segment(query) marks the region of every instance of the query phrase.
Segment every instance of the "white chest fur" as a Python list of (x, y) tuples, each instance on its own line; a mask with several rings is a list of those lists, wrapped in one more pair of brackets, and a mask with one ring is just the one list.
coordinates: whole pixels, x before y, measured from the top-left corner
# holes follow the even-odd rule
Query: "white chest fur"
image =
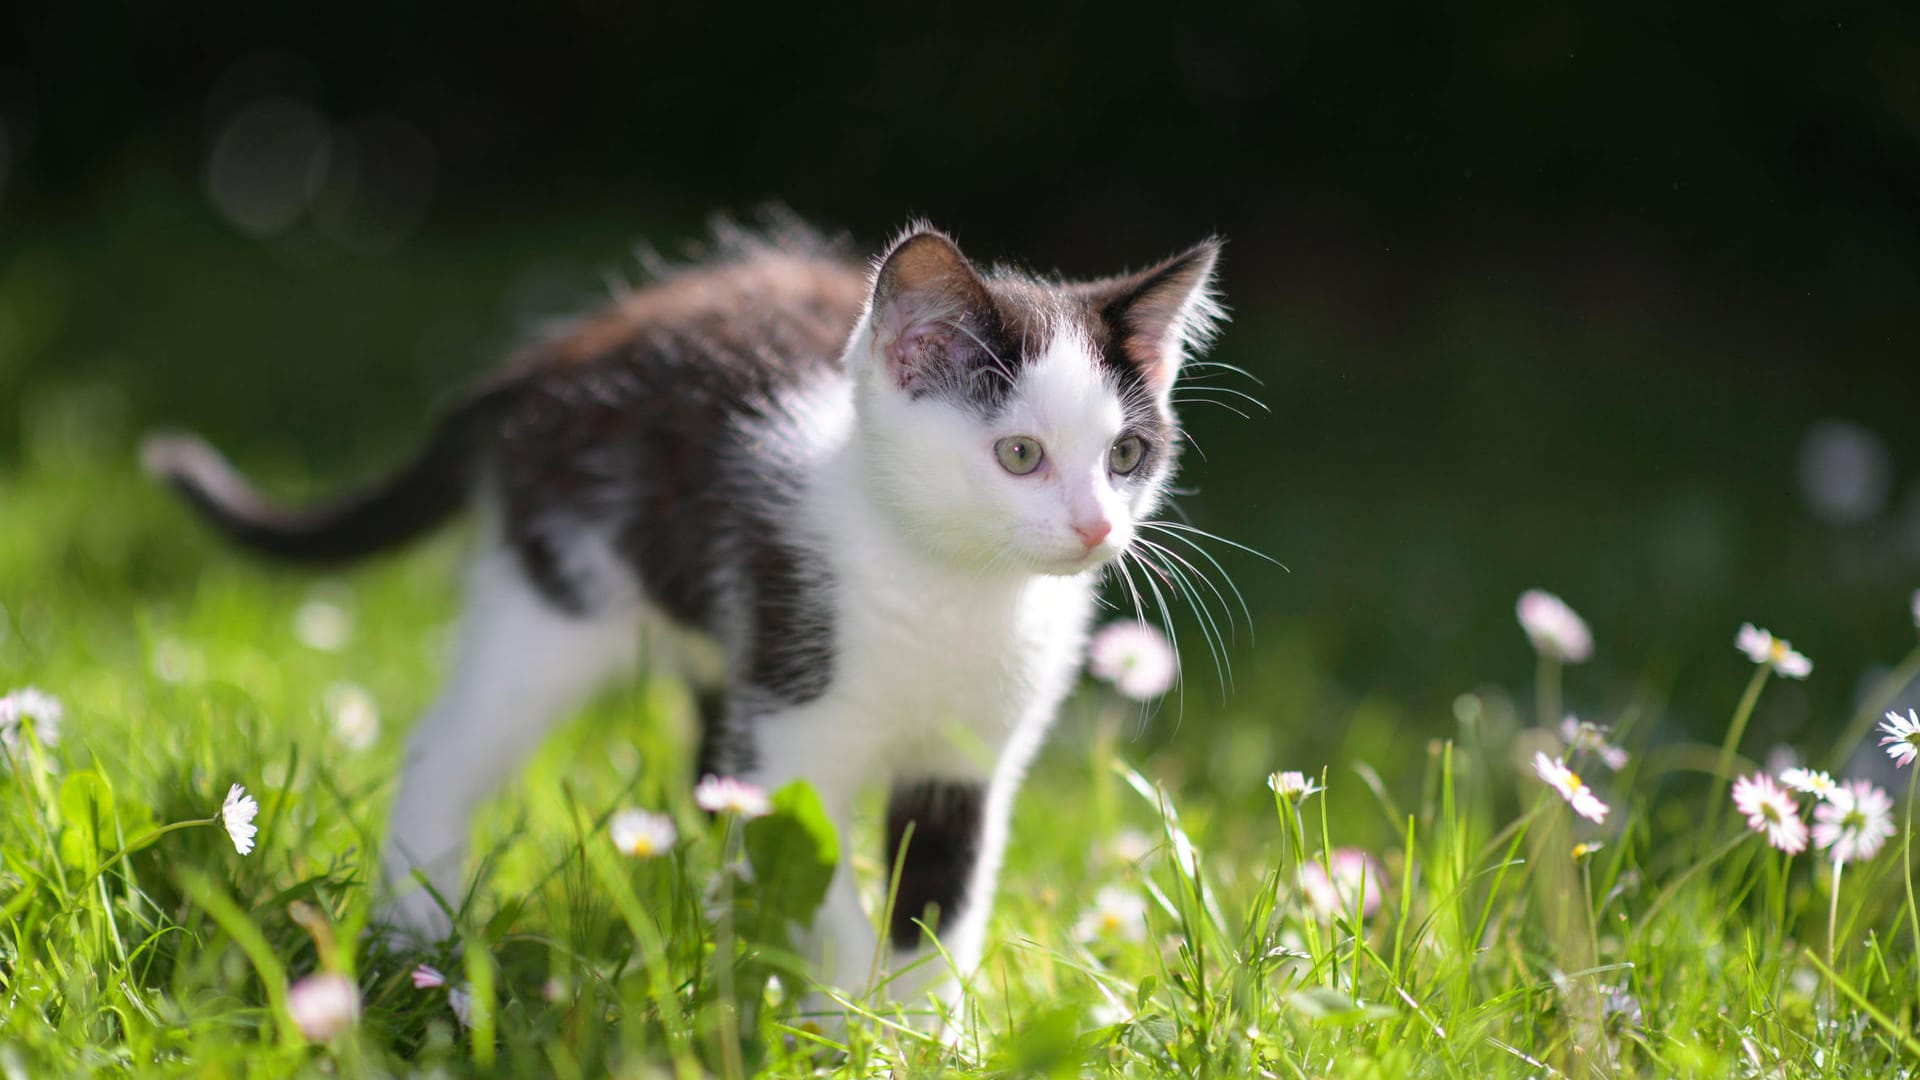
[(816, 523), (834, 569), (834, 679), (821, 705), (838, 713), (837, 721), (891, 772), (945, 771), (966, 761), (987, 772), (1015, 738), (1036, 739), (1076, 674), (1092, 604), (1094, 575), (1058, 576), (967, 570), (945, 565), (917, 550), (865, 501), (851, 496), (821, 500), (833, 510)]

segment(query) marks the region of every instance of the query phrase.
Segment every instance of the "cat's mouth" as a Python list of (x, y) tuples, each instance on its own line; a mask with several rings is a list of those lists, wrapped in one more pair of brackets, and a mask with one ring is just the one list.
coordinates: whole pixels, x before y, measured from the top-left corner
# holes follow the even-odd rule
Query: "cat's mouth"
[(1103, 544), (1094, 548), (1068, 555), (1034, 559), (1036, 570), (1046, 575), (1071, 577), (1099, 570), (1118, 561), (1124, 549), (1116, 545)]

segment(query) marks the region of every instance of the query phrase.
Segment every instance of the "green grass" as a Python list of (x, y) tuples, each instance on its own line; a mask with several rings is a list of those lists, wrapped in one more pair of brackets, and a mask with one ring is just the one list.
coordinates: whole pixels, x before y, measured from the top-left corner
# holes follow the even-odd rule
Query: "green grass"
[[(1668, 1075), (1890, 1076), (1920, 1066), (1920, 931), (1901, 870), (1904, 832), (1874, 860), (1845, 869), (1835, 907), (1826, 859), (1773, 853), (1730, 812), (1710, 835), (1703, 776), (1719, 759), (1718, 742), (1649, 744), (1645, 694), (1618, 717), (1633, 759), (1620, 775), (1584, 770), (1614, 810), (1603, 828), (1575, 820), (1525, 766), (1533, 750), (1553, 746), (1534, 725), (1533, 685), (1483, 685), (1416, 726), (1392, 702), (1351, 696), (1312, 675), (1311, 645), (1286, 633), (1242, 654), (1236, 717), (1170, 704), (1141, 740), (1141, 714), (1095, 687), (1076, 697), (1020, 801), (987, 962), (944, 1041), (920, 1035), (922, 1003), (860, 1002), (844, 1031), (794, 1015), (802, 979), (781, 947), (784, 910), (808, 895), (814, 839), (791, 808), (740, 840), (687, 806), (688, 700), (671, 682), (639, 683), (607, 695), (555, 738), (479, 823), (484, 867), (461, 915), (462, 952), (398, 953), (363, 935), (371, 901), (366, 879), (406, 724), (435, 685), (462, 536), (326, 581), (253, 564), (217, 548), (135, 475), (95, 395), (50, 393), (38, 401), (17, 464), (0, 475), (0, 690), (33, 683), (68, 707), (58, 745), (21, 744), (0, 809), (0, 977), (5, 983), (1, 1064), (14, 1073), (629, 1075), (1493, 1076)], [(286, 1014), (287, 984), (321, 968), (349, 974), (365, 998), (360, 1022), (329, 1042), (310, 1045)], [(1302, 898), (1301, 867), (1364, 847), (1381, 870), (1379, 910), (1318, 916)], [(684, 837), (670, 858), (619, 858), (603, 833), (606, 814), (627, 805), (670, 809)], [(234, 782), (261, 801), (259, 849), (242, 858), (216, 826), (153, 830), (212, 816)], [(330, 729), (328, 693), (348, 681), (377, 701), (383, 725), (373, 746), (356, 751)], [(1107, 888), (1145, 902), (1146, 933), (1082, 938), (1075, 923)], [(1317, 718), (1342, 730), (1339, 756), (1301, 761), (1262, 715)], [(303, 643), (296, 624), (314, 602), (346, 613), (352, 633), (334, 650)], [(427, 961), (475, 998), (471, 1028), (457, 1023), (444, 990), (414, 990), (407, 973)], [(1266, 790), (1265, 773), (1287, 767), (1322, 775), (1329, 790), (1295, 805)], [(1718, 677), (1744, 678), (1745, 660), (1728, 648)], [(1123, 859), (1114, 846), (1136, 830), (1151, 843)], [(1570, 696), (1589, 675), (1578, 666), (1563, 673)]]
[[(1270, 419), (1191, 409), (1195, 520), (1285, 560), (1292, 574), (1222, 551), (1254, 611), (1231, 643), (1234, 685), (1222, 694), (1193, 618), (1179, 619), (1189, 690), (1145, 714), (1092, 687), (1073, 700), (1020, 801), (988, 959), (949, 1046), (872, 1002), (834, 1050), (801, 1025), (777, 916), (806, 895), (815, 838), (726, 840), (686, 806), (690, 709), (682, 689), (664, 680), (610, 691), (551, 741), (478, 823), (481, 877), (464, 910), (465, 951), (414, 956), (365, 939), (367, 853), (376, 848), (404, 732), (438, 683), (463, 535), (326, 580), (251, 562), (211, 541), (131, 468), (134, 436), (152, 423), (206, 429), (281, 492), (324, 490), (393, 460), (429, 401), (505, 351), (528, 281), (589, 282), (650, 224), (635, 207), (581, 208), (566, 220), (434, 231), (385, 261), (233, 237), (193, 197), (140, 185), (101, 197), (97, 219), (23, 223), (0, 266), (0, 689), (37, 685), (66, 702), (62, 739), (0, 776), (0, 1073), (731, 1075), (737, 1073), (1382, 1076), (1698, 1075), (1885, 1076), (1919, 1068), (1920, 968), (1900, 844), (1842, 874), (1835, 926), (1827, 860), (1775, 854), (1712, 798), (1712, 775), (1752, 668), (1728, 644), (1745, 617), (1790, 634), (1818, 663), (1811, 680), (1765, 685), (1728, 770), (1742, 773), (1782, 742), (1826, 765), (1841, 731), (1915, 671), (1897, 521), (1832, 531), (1797, 514), (1789, 481), (1794, 442), (1811, 419), (1837, 413), (1899, 431), (1908, 398), (1879, 384), (1755, 375), (1646, 325), (1568, 317), (1466, 281), (1398, 336), (1369, 336), (1319, 304), (1228, 274), (1237, 319), (1219, 355), (1262, 376)], [(1622, 774), (1579, 766), (1613, 808), (1604, 828), (1575, 820), (1531, 773), (1541, 689), (1511, 606), (1522, 587), (1558, 590), (1593, 621), (1599, 653), (1559, 679), (1567, 705), (1614, 726), (1634, 756)], [(360, 1023), (328, 1046), (307, 1046), (282, 1009), (286, 985), (324, 967), (352, 974), (366, 1001)], [(1379, 911), (1323, 920), (1301, 903), (1300, 867), (1346, 847), (1370, 852), (1383, 877)], [(671, 810), (686, 840), (670, 860), (617, 859), (601, 823), (623, 805)], [(260, 799), (260, 848), (243, 858), (213, 825), (152, 831), (210, 817), (235, 782)], [(1080, 939), (1075, 924), (1108, 889), (1146, 905), (1147, 939)], [(328, 707), (346, 684), (378, 703), (380, 735), (363, 750), (334, 733)], [(430, 962), (479, 999), (470, 1030), (407, 973)], [(337, 650), (311, 647), (296, 626), (315, 604), (345, 612), (353, 630)], [(1265, 786), (1283, 768), (1324, 775), (1328, 788), (1291, 813)], [(797, 808), (760, 831), (805, 823)], [(877, 855), (872, 828), (850, 842)]]

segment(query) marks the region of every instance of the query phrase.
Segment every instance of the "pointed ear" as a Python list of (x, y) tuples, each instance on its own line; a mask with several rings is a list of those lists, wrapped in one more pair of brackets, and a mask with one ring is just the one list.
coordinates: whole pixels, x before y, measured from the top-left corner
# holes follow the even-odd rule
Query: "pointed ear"
[(869, 309), (875, 352), (896, 387), (913, 392), (947, 372), (967, 365), (979, 347), (965, 332), (965, 322), (990, 308), (991, 300), (977, 272), (950, 237), (922, 225), (909, 230), (883, 257), (875, 277)]
[(1187, 354), (1202, 350), (1210, 342), (1225, 314), (1213, 293), (1214, 274), (1222, 241), (1211, 237), (1188, 251), (1138, 273), (1090, 285), (1094, 302), (1112, 330), (1115, 342), (1126, 358), (1140, 370), (1150, 384), (1163, 393), (1170, 388)]

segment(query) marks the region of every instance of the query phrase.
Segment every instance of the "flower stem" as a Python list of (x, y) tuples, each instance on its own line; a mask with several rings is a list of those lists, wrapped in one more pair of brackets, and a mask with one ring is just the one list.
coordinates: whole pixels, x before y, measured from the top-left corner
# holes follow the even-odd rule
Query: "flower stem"
[(1733, 760), (1762, 690), (1772, 671), (1771, 665), (1763, 665), (1757, 667), (1737, 706), (1721, 748), (1714, 771), (1714, 778), (1708, 807), (1707, 826), (1701, 836), (1701, 842), (1708, 843), (1716, 836)]
[[(1912, 848), (1913, 830), (1913, 806), (1917, 785), (1920, 781), (1920, 766), (1909, 770), (1910, 776), (1904, 816), (1903, 845), (1904, 882), (1906, 894), (1906, 905), (1916, 945), (1920, 949), (1920, 908), (1916, 908), (1913, 880)], [(1920, 974), (1915, 977), (1920, 982)]]
[(1543, 651), (1538, 658), (1536, 680), (1536, 700), (1537, 722), (1541, 727), (1551, 729), (1561, 718), (1561, 686), (1562, 666), (1559, 660)]
[(1838, 970), (1835, 946), (1838, 907), (1844, 860), (1838, 859), (1834, 860), (1831, 888), (1827, 950), (1829, 967)]
[(197, 826), (220, 825), (222, 818), (218, 815), (205, 819), (194, 819), (173, 823), (159, 827), (145, 834), (124, 846), (98, 867), (88, 879), (86, 885), (90, 886), (93, 881), (104, 875), (116, 864), (134, 851), (149, 845), (161, 836), (176, 831)]
[(1836, 771), (1844, 767), (1848, 759), (1860, 742), (1870, 734), (1874, 725), (1908, 685), (1920, 676), (1920, 647), (1916, 647), (1898, 664), (1894, 670), (1877, 684), (1861, 708), (1850, 721), (1828, 755), (1828, 767)]

